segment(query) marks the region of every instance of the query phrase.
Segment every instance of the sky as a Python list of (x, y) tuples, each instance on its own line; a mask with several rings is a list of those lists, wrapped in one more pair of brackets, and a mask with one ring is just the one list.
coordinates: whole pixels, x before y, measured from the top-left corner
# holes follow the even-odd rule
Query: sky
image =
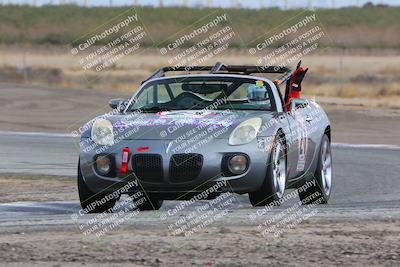
[[(260, 8), (261, 4), (265, 7), (277, 6), (284, 7), (285, 0), (219, 0), (210, 0), (213, 4), (213, 6), (230, 7), (232, 2), (238, 2), (241, 6), (249, 8)], [(325, 8), (332, 7), (334, 2), (336, 7), (341, 7), (353, 5), (361, 5), (367, 2), (372, 2), (376, 4), (382, 3), (390, 5), (395, 5), (400, 6), (400, 0), (323, 0), (313, 0), (315, 7)], [(86, 0), (89, 6), (109, 6), (111, 2), (113, 6), (122, 6), (131, 5), (137, 1), (138, 1), (140, 5), (149, 5), (158, 6), (160, 1), (158, 0)], [(47, 4), (51, 3), (56, 4), (63, 2), (79, 4), (83, 4), (85, 0), (0, 0), (0, 3), (6, 4), (10, 3), (17, 4), (23, 4), (36, 2), (39, 5)], [(308, 0), (287, 0), (289, 8), (308, 7)], [(185, 0), (162, 0), (164, 6), (172, 6), (183, 5)], [(186, 0), (189, 4), (191, 6), (207, 6), (209, 0)]]

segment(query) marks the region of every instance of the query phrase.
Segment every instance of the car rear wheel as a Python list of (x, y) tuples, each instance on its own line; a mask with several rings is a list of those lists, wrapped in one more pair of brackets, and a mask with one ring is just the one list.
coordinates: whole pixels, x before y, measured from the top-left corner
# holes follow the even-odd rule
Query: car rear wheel
[(267, 205), (271, 203), (279, 203), (278, 201), (283, 197), (286, 185), (287, 178), (286, 175), (287, 174), (286, 169), (287, 161), (286, 163), (285, 144), (283, 139), (278, 133), (275, 138), (275, 142), (273, 147), (272, 147), (267, 169), (267, 175), (263, 184), (260, 189), (254, 192), (249, 193), (249, 197), (250, 201), (253, 206), (263, 206)]
[(327, 204), (329, 200), (331, 194), (332, 188), (332, 163), (331, 146), (330, 141), (327, 135), (324, 135), (322, 139), (321, 144), (320, 151), (318, 157), (318, 164), (315, 172), (311, 181), (313, 185), (305, 190), (299, 190), (299, 197), (303, 204), (314, 204), (312, 203), (321, 204)]
[(80, 160), (78, 163), (78, 190), (80, 201), (81, 206), (84, 211), (88, 213), (92, 213), (111, 212), (115, 204), (116, 199), (112, 196), (106, 198), (106, 195), (99, 193), (92, 192), (88, 187), (85, 182), (82, 175), (80, 168)]

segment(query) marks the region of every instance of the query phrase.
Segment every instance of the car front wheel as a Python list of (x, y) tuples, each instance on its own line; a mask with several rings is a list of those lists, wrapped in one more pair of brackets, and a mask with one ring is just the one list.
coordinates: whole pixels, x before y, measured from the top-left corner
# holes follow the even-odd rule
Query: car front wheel
[(285, 145), (284, 140), (278, 133), (275, 138), (275, 141), (271, 151), (267, 168), (267, 174), (263, 184), (261, 188), (254, 192), (249, 193), (249, 197), (250, 201), (253, 206), (264, 206), (270, 204), (270, 203), (279, 204), (279, 200), (283, 197), (286, 185), (287, 178), (286, 175), (286, 169), (287, 161), (286, 163)]
[(80, 160), (78, 163), (78, 178), (77, 176), (78, 184), (78, 190), (80, 201), (81, 206), (84, 211), (88, 213), (92, 213), (111, 212), (115, 204), (116, 200), (110, 193), (107, 197), (105, 194), (93, 192), (89, 189), (84, 180), (80, 168)]

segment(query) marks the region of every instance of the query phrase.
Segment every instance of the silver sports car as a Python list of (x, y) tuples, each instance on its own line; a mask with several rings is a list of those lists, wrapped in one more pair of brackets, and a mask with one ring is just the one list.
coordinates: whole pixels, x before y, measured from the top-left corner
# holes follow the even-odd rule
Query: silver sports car
[[(111, 112), (95, 118), (82, 127), (78, 173), (78, 186), (81, 205), (85, 212), (103, 212), (111, 209), (122, 194), (143, 194), (147, 200), (138, 204), (139, 210), (160, 209), (163, 200), (186, 200), (205, 191), (204, 198), (211, 199), (224, 192), (248, 194), (252, 206), (279, 204), (287, 188), (297, 188), (303, 204), (328, 202), (332, 188), (331, 130), (329, 121), (323, 109), (313, 101), (299, 98), (287, 99), (294, 73), (286, 67), (235, 66), (218, 63), (214, 66), (178, 67), (166, 67), (157, 71), (141, 85), (130, 100), (116, 99), (110, 101)], [(267, 75), (280, 75), (273, 82)], [(176, 76), (165, 76), (172, 72), (184, 73)]]

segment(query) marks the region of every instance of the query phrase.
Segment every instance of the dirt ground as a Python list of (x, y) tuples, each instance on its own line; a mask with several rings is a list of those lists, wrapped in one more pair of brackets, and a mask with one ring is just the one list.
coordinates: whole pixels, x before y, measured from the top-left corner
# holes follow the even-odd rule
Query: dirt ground
[[(74, 224), (34, 227), (4, 228), (0, 233), (0, 260), (2, 266), (157, 266), (303, 266), (340, 265), (363, 266), (396, 266), (400, 264), (400, 220), (388, 217), (368, 218), (326, 216), (317, 216), (308, 219), (283, 233), (279, 238), (273, 238), (272, 233), (262, 237), (257, 230), (255, 225), (239, 223), (227, 224), (218, 221), (203, 231), (191, 237), (174, 236), (161, 224), (149, 226), (145, 224), (122, 225), (98, 239), (95, 235), (84, 236)], [(0, 177), (0, 202), (21, 201), (62, 200), (77, 199), (74, 179), (68, 178), (56, 177), (27, 177), (4, 175)], [(43, 187), (49, 193), (43, 195)]]
[(165, 230), (152, 227), (145, 227), (128, 226), (108, 234), (100, 239), (92, 238), (83, 238), (81, 233), (74, 230), (49, 230), (0, 233), (0, 259), (3, 266), (127, 266), (285, 266), (398, 266), (400, 262), (400, 257), (398, 253), (400, 246), (400, 222), (391, 219), (349, 220), (325, 219), (312, 218), (287, 232), (275, 242), (269, 243), (257, 234), (254, 226), (214, 226), (189, 240), (185, 237), (171, 237)]
[(24, 201), (39, 201), (76, 200), (78, 199), (78, 195), (76, 191), (76, 180), (70, 177), (48, 176), (27, 176), (5, 175), (0, 175), (0, 203)]

